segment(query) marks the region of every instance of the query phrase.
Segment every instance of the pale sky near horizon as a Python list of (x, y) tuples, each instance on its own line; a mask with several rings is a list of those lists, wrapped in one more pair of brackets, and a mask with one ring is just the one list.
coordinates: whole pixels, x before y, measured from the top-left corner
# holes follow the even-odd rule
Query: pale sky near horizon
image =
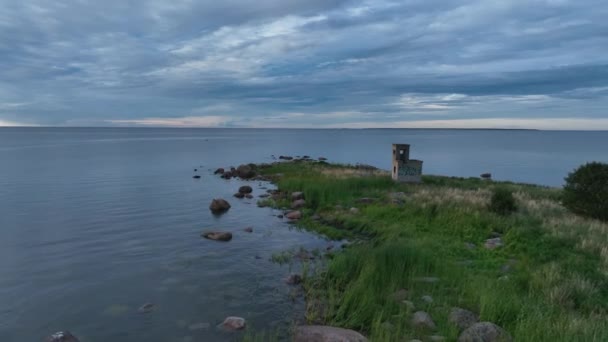
[(262, 127), (372, 128), (377, 127), (584, 129), (608, 129), (608, 1), (604, 0), (368, 0), (263, 0), (183, 1), (0, 0), (0, 126), (28, 125), (55, 126)]

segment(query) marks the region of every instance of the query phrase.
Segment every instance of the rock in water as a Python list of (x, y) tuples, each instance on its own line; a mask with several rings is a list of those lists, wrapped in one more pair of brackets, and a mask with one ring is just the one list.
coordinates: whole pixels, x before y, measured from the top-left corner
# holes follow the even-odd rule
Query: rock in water
[(73, 335), (68, 331), (63, 331), (65, 332), (58, 332), (51, 335), (46, 338), (46, 342), (79, 342), (79, 340)]
[(238, 192), (234, 194), (234, 197), (241, 199), (245, 197), (245, 194), (240, 192)]
[(482, 322), (474, 324), (462, 332), (458, 339), (458, 342), (511, 342), (512, 338), (509, 333), (500, 327), (493, 323), (489, 322)]
[(292, 202), (291, 207), (293, 209), (299, 209), (305, 206), (306, 204), (305, 200), (301, 199), (299, 199)]
[(209, 209), (215, 214), (219, 214), (228, 211), (231, 207), (231, 206), (226, 200), (219, 198), (221, 199), (213, 199), (212, 203), (210, 204)]
[(203, 232), (201, 236), (207, 239), (218, 241), (225, 241), (223, 242), (230, 241), (232, 238), (232, 234), (229, 232)]
[(243, 230), (246, 232), (251, 233), (253, 232), (253, 228), (251, 227), (247, 227)]
[(246, 322), (244, 318), (234, 316), (230, 316), (225, 319), (220, 325), (220, 327), (226, 330), (232, 331), (241, 330), (245, 328), (246, 326)]
[(465, 309), (454, 307), (451, 311), (448, 319), (450, 323), (451, 323), (458, 327), (460, 331), (464, 330), (479, 321), (477, 315), (470, 311)]
[(146, 303), (142, 305), (138, 310), (139, 313), (149, 313), (153, 311), (155, 307), (156, 306), (152, 303)]
[(225, 171), (224, 168), (219, 168), (215, 170), (214, 174), (224, 174)]
[(199, 179), (202, 177), (199, 175), (194, 175), (193, 178), (195, 179)]
[(422, 311), (418, 311), (414, 313), (412, 320), (412, 324), (415, 328), (422, 329), (436, 330), (436, 325), (429, 314), (426, 312)]
[(240, 165), (236, 170), (236, 173), (238, 177), (245, 179), (247, 179), (251, 178), (255, 176), (255, 172), (251, 166), (243, 164), (244, 165)]
[(246, 186), (241, 186), (238, 191), (240, 193), (247, 194), (252, 193), (253, 190), (251, 186), (245, 185)]
[(298, 220), (302, 218), (302, 214), (301, 211), (297, 210), (293, 211), (292, 211), (286, 214), (285, 217), (290, 220)]
[(293, 342), (368, 342), (368, 339), (359, 333), (353, 330), (346, 329), (327, 326), (313, 325), (309, 325), (307, 326), (299, 326), (295, 328)]
[(296, 274), (292, 274), (286, 278), (285, 281), (287, 284), (292, 285), (296, 285), (301, 283), (302, 282), (302, 278), (300, 275)]

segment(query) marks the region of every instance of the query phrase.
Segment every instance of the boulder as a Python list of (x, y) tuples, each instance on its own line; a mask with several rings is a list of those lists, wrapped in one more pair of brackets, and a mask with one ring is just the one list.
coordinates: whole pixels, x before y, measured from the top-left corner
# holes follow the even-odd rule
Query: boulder
[(238, 177), (245, 179), (247, 179), (251, 178), (255, 176), (255, 172), (251, 166), (250, 165), (242, 164), (244, 165), (240, 165), (236, 170), (236, 173)]
[(303, 279), (302, 278), (299, 274), (292, 274), (285, 278), (285, 283), (291, 285), (296, 285), (301, 283)]
[(215, 170), (214, 173), (215, 174), (224, 174), (225, 172), (226, 171), (222, 168), (219, 168)]
[(369, 340), (359, 333), (353, 330), (346, 329), (327, 326), (313, 325), (307, 325), (305, 326), (297, 326), (295, 329), (293, 342), (366, 342)]
[(422, 311), (419, 311), (415, 312), (412, 318), (412, 324), (415, 328), (422, 329), (434, 330), (436, 329), (436, 325), (429, 314), (426, 312)]
[(286, 214), (285, 217), (290, 220), (298, 220), (302, 218), (302, 214), (301, 211), (297, 210), (293, 211), (292, 211)]
[(149, 313), (153, 311), (155, 307), (156, 306), (152, 303), (146, 303), (142, 305), (138, 310), (139, 313)]
[(51, 335), (46, 338), (46, 342), (79, 342), (78, 338), (77, 338), (68, 331), (60, 331), (62, 332), (58, 332)]
[(305, 206), (306, 204), (305, 200), (301, 199), (299, 199), (292, 202), (291, 207), (293, 209), (299, 209)]
[(456, 307), (451, 309), (448, 319), (448, 321), (457, 327), (462, 331), (466, 329), (477, 322), (478, 322), (478, 318), (476, 314), (468, 310)]
[(484, 247), (491, 250), (496, 249), (503, 246), (503, 243), (502, 238), (498, 237), (496, 238), (487, 239), (484, 244)]
[(201, 236), (207, 239), (218, 241), (225, 241), (223, 242), (230, 241), (232, 238), (232, 233), (228, 232), (215, 232), (211, 231), (213, 232), (205, 232), (201, 234)]
[(500, 327), (493, 323), (489, 322), (480, 322), (472, 325), (468, 328), (462, 332), (458, 339), (458, 342), (511, 342), (512, 338), (509, 333)]
[(222, 213), (228, 211), (231, 207), (231, 206), (226, 200), (219, 198), (221, 199), (213, 199), (209, 207), (209, 209), (213, 212), (211, 213), (217, 214)]
[(225, 319), (219, 326), (225, 330), (232, 331), (241, 330), (245, 328), (246, 326), (246, 322), (244, 318), (234, 316), (230, 316)]
[(293, 192), (291, 195), (291, 196), (292, 201), (301, 200), (299, 199), (304, 199), (304, 193), (302, 192)]
[(233, 195), (233, 196), (237, 198), (241, 199), (245, 197), (245, 194), (240, 192), (238, 192)]
[(253, 190), (251, 186), (245, 185), (246, 186), (241, 186), (237, 192), (245, 194), (252, 193)]

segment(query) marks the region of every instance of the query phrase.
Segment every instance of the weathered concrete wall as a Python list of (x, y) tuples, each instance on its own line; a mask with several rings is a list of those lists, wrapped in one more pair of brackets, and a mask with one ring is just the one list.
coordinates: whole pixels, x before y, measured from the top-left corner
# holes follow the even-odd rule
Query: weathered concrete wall
[(393, 163), (392, 176), (393, 180), (401, 182), (408, 182), (417, 183), (421, 182), (422, 168), (422, 161), (418, 160), (409, 160), (410, 145), (404, 144), (393, 144)]

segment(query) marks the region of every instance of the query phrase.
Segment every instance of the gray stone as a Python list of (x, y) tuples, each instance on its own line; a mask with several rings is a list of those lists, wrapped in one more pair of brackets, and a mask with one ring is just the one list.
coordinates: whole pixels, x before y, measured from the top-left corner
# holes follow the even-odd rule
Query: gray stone
[(417, 328), (420, 329), (425, 329), (434, 330), (436, 329), (436, 325), (429, 314), (426, 312), (422, 311), (418, 311), (416, 312), (415, 312), (412, 318), (412, 325)]
[(489, 322), (480, 322), (472, 325), (468, 328), (462, 332), (458, 339), (458, 342), (511, 342), (512, 340), (510, 334), (500, 327), (493, 323)]
[(359, 209), (355, 207), (351, 207), (349, 211), (350, 211), (351, 214), (357, 214), (359, 213)]
[(292, 202), (291, 207), (293, 209), (299, 209), (305, 206), (306, 205), (306, 201), (303, 199), (299, 199)]
[(222, 241), (226, 242), (231, 240), (233, 235), (229, 232), (216, 232), (210, 231), (212, 232), (205, 232), (201, 234), (201, 236), (207, 239), (218, 241)]
[(432, 296), (428, 295), (425, 295), (421, 297), (422, 301), (423, 301), (429, 304), (432, 303), (433, 303), (433, 299)]
[(474, 313), (468, 310), (460, 308), (454, 307), (451, 311), (448, 318), (448, 321), (458, 327), (460, 331), (464, 330), (477, 322), (478, 322), (478, 316)]
[(327, 326), (311, 325), (306, 326), (297, 326), (295, 329), (293, 342), (366, 342), (369, 340), (359, 333), (352, 330)]
[(138, 310), (139, 313), (149, 313), (153, 311), (155, 307), (156, 306), (152, 303), (146, 303), (142, 305)]
[(491, 250), (496, 249), (503, 246), (503, 243), (502, 238), (498, 237), (496, 238), (487, 239), (484, 244), (484, 247)]
[(62, 332), (58, 332), (51, 335), (46, 338), (46, 342), (79, 342), (78, 338), (77, 338), (68, 331), (60, 331)]
[(230, 316), (225, 319), (220, 325), (221, 328), (225, 330), (232, 331), (241, 330), (245, 328), (246, 326), (246, 322), (244, 318), (234, 316)]
[(213, 199), (209, 207), (209, 209), (213, 212), (211, 213), (217, 214), (222, 213), (228, 211), (231, 207), (231, 205), (225, 200), (220, 198), (218, 199)]

